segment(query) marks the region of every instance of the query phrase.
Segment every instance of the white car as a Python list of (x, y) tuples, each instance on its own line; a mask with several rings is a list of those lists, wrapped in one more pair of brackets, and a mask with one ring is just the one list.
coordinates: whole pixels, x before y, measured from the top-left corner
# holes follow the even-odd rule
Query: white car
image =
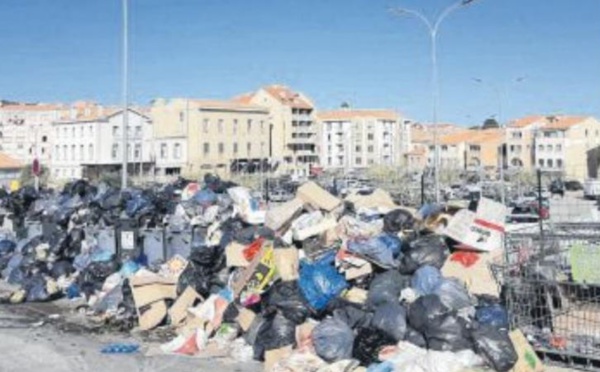
[(589, 179), (584, 182), (583, 188), (584, 190), (584, 197), (587, 199), (594, 199), (600, 196), (600, 181), (596, 179)]

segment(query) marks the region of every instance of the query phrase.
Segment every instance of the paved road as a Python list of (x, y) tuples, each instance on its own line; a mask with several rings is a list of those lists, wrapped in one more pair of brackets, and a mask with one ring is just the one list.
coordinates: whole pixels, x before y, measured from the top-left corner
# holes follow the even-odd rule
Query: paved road
[(562, 198), (554, 198), (550, 200), (550, 210), (552, 222), (600, 222), (600, 212), (596, 206), (596, 202), (583, 199), (582, 195), (571, 193)]

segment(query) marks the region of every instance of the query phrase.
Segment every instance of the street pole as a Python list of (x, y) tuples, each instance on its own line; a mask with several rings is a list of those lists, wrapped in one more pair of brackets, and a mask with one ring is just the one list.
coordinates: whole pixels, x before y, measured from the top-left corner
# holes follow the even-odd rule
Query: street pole
[(122, 51), (123, 55), (122, 66), (122, 88), (123, 110), (122, 141), (123, 152), (122, 167), (122, 178), (121, 187), (123, 190), (127, 188), (128, 176), (128, 126), (129, 122), (128, 113), (128, 54), (128, 22), (129, 0), (122, 0), (123, 30), (123, 41), (122, 45), (123, 49)]
[(421, 21), (428, 29), (430, 38), (431, 68), (432, 102), (432, 118), (434, 150), (434, 187), (435, 199), (439, 204), (440, 198), (439, 171), (439, 150), (438, 122), (439, 100), (440, 93), (439, 90), (439, 77), (437, 55), (437, 40), (438, 32), (443, 21), (454, 11), (470, 4), (477, 0), (460, 0), (447, 7), (437, 18), (434, 23), (420, 12), (410, 9), (400, 8), (392, 9), (393, 13), (399, 16), (403, 16), (407, 15), (412, 16)]
[[(503, 132), (503, 141), (504, 145), (502, 149), (500, 159), (499, 176), (501, 184), (501, 198), (502, 204), (506, 205), (505, 175), (504, 167), (509, 164), (508, 155), (508, 135), (507, 124), (504, 120), (503, 115), (503, 102), (506, 95), (507, 87), (492, 83), (488, 83), (482, 79), (478, 78), (473, 78), (474, 81), (480, 84), (489, 85), (494, 91), (496, 96), (498, 108), (498, 112), (497, 116), (499, 125)], [(525, 80), (524, 76), (512, 80), (513, 83), (519, 83)]]
[[(34, 161), (36, 161), (40, 164), (39, 162), (38, 141), (39, 129), (39, 125), (37, 125), (36, 127), (35, 125), (35, 130), (34, 149), (35, 147), (34, 156)], [(39, 176), (37, 171), (34, 175), (34, 186), (36, 191), (39, 191)], [(41, 165), (37, 166), (40, 168), (40, 172), (41, 170)]]

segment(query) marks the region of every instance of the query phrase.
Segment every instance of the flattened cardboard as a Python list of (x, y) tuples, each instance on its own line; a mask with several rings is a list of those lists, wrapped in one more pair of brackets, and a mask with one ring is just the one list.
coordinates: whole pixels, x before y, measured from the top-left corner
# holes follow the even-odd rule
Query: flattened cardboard
[(142, 313), (141, 314), (138, 308), (138, 314), (139, 328), (142, 330), (148, 330), (152, 329), (156, 327), (163, 321), (167, 314), (167, 307), (165, 301), (157, 301), (159, 302), (152, 303), (147, 310)]
[(509, 336), (519, 357), (511, 372), (544, 372), (544, 366), (522, 332), (518, 329), (510, 332)]
[(177, 298), (176, 285), (172, 284), (147, 284), (149, 285), (137, 286), (132, 286), (132, 294), (137, 308), (162, 300), (167, 299), (173, 299)]
[(379, 188), (374, 190), (372, 194), (366, 195), (361, 195), (357, 193), (352, 194), (345, 198), (346, 201), (352, 202), (357, 209), (361, 208), (374, 209), (378, 209), (383, 208), (389, 210), (396, 209), (397, 207), (389, 193)]
[(296, 198), (287, 202), (268, 210), (266, 215), (265, 222), (265, 226), (275, 231), (276, 231), (288, 224), (300, 213), (304, 206), (304, 202), (298, 198)]
[(142, 269), (133, 276), (129, 278), (129, 282), (132, 287), (137, 286), (142, 286), (152, 284), (177, 284), (177, 279), (172, 277), (166, 277), (152, 272), (145, 269)]
[(366, 263), (366, 264), (360, 267), (352, 267), (348, 269), (344, 272), (346, 280), (350, 280), (365, 276), (373, 272), (373, 269), (371, 264), (370, 263)]
[(226, 263), (228, 267), (246, 267), (250, 265), (250, 262), (246, 260), (243, 254), (243, 250), (247, 247), (234, 241), (227, 246), (225, 250), (226, 258)]
[(239, 313), (237, 319), (236, 319), (238, 323), (244, 332), (247, 332), (255, 318), (256, 318), (256, 314), (250, 310), (249, 310), (245, 308), (241, 308), (240, 310), (239, 308)]
[(238, 297), (245, 288), (255, 292), (261, 292), (273, 279), (276, 273), (275, 265), (273, 257), (273, 249), (272, 242), (265, 242), (259, 252), (250, 264), (238, 278), (233, 282), (232, 287), (234, 298)]
[(287, 248), (285, 249), (274, 249), (274, 259), (276, 268), (280, 278), (284, 281), (291, 281), (299, 279), (299, 254), (298, 249), (294, 248)]
[(203, 299), (192, 287), (188, 286), (185, 290), (177, 299), (171, 308), (169, 309), (168, 314), (171, 320), (171, 324), (178, 325), (186, 319), (187, 315), (187, 309), (193, 306), (196, 301), (203, 301)]
[(450, 277), (457, 278), (464, 282), (467, 288), (471, 294), (478, 295), (486, 294), (498, 297), (500, 293), (500, 288), (494, 277), (490, 265), (503, 254), (501, 250), (497, 250), (489, 253), (480, 253), (479, 258), (473, 265), (467, 268), (461, 263), (456, 261), (452, 261), (452, 256), (448, 257), (441, 270), (444, 277)]
[(368, 292), (367, 290), (362, 289), (354, 287), (349, 290), (348, 290), (344, 296), (344, 298), (351, 302), (361, 304), (365, 303), (367, 298)]
[(314, 182), (308, 182), (301, 186), (297, 191), (297, 197), (304, 202), (316, 208), (331, 212), (341, 204), (341, 200), (335, 197)]
[(281, 360), (291, 355), (292, 351), (292, 344), (278, 349), (268, 350), (265, 353), (265, 358), (264, 371), (268, 372), (272, 370), (275, 364)]

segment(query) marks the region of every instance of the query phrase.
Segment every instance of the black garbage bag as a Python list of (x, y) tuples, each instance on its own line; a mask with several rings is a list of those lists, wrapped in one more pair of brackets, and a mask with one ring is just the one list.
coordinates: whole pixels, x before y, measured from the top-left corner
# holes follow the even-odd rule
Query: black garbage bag
[(453, 278), (444, 278), (435, 289), (434, 292), (440, 299), (443, 304), (453, 310), (458, 310), (473, 306), (474, 302), (464, 284), (457, 279)]
[(419, 332), (413, 328), (409, 326), (407, 326), (407, 330), (405, 336), (405, 341), (409, 342), (419, 347), (423, 348), (427, 348), (427, 343), (423, 334)]
[(27, 293), (26, 298), (26, 302), (43, 302), (52, 300), (56, 299), (60, 297), (60, 293), (58, 292), (52, 294), (48, 293), (47, 281), (42, 274), (37, 274), (25, 279), (23, 282), (22, 287)]
[(269, 350), (278, 349), (290, 345), (295, 345), (295, 336), (296, 324), (278, 312), (268, 318), (261, 324), (257, 334), (256, 339), (253, 345), (254, 355), (254, 359), (259, 360), (264, 360), (264, 353)]
[(440, 269), (445, 263), (448, 253), (448, 248), (444, 238), (438, 235), (426, 235), (418, 238), (412, 241), (407, 248), (404, 249), (403, 254), (400, 261), (400, 265), (399, 269), (402, 274), (411, 275), (419, 268), (425, 265), (429, 265)]
[(403, 230), (410, 230), (414, 229), (415, 220), (411, 213), (407, 211), (400, 209), (391, 211), (384, 216), (384, 231), (390, 233), (397, 233)]
[(67, 244), (62, 252), (63, 257), (73, 259), (81, 253), (82, 244), (85, 239), (85, 233), (83, 229), (79, 228), (73, 228), (70, 232), (68, 236)]
[(489, 366), (500, 372), (506, 372), (512, 369), (518, 359), (518, 355), (514, 348), (513, 344), (507, 332), (498, 329), (490, 325), (478, 325), (472, 329), (471, 335), (473, 339), (475, 347), (475, 351), (486, 361)]
[(326, 361), (330, 363), (341, 360), (350, 358), (352, 355), (354, 339), (354, 334), (351, 328), (344, 322), (336, 318), (327, 318), (317, 325), (313, 330), (311, 338), (317, 355)]
[(427, 295), (418, 298), (414, 303), (410, 305), (407, 319), (410, 326), (414, 329), (422, 333), (425, 332), (427, 324), (440, 317), (441, 317), (450, 312), (450, 309), (443, 304), (438, 296), (434, 295)]
[(209, 173), (204, 176), (204, 182), (205, 186), (217, 194), (221, 194), (226, 192), (230, 188), (238, 186), (234, 183), (229, 181), (223, 181), (217, 176)]
[(364, 310), (356, 305), (352, 304), (348, 304), (336, 308), (333, 312), (333, 317), (342, 321), (346, 324), (353, 329), (359, 328), (366, 327), (370, 326), (373, 318), (373, 313)]
[(388, 303), (379, 307), (375, 310), (371, 324), (372, 327), (381, 331), (392, 338), (397, 342), (403, 340), (405, 337), (407, 329), (406, 315), (406, 311), (404, 307), (397, 303)]
[(265, 302), (265, 311), (268, 312), (275, 310), (279, 310), (283, 316), (298, 325), (303, 323), (310, 316), (310, 307), (305, 301), (300, 291), (297, 281), (291, 281), (287, 282), (279, 282), (272, 286), (266, 294), (262, 302)]
[(11, 254), (15, 251), (16, 245), (17, 244), (13, 241), (8, 239), (4, 239), (0, 240), (0, 256), (10, 255)]
[(393, 346), (397, 343), (394, 339), (378, 329), (370, 328), (360, 328), (354, 340), (352, 357), (360, 361), (360, 365), (367, 367), (379, 361), (378, 355), (383, 348), (387, 346)]
[(373, 309), (378, 307), (386, 303), (398, 303), (401, 291), (410, 286), (410, 276), (404, 276), (395, 270), (390, 270), (383, 273), (376, 275), (374, 279), (370, 283), (366, 302), (366, 306)]
[(101, 289), (107, 277), (120, 269), (120, 263), (114, 258), (110, 260), (102, 262), (92, 262), (84, 269), (78, 277), (78, 285), (82, 293), (89, 297), (91, 295), (97, 290)]
[(222, 270), (225, 266), (225, 256), (223, 250), (217, 246), (212, 247), (202, 247), (192, 250), (188, 258), (189, 263), (180, 276), (177, 286), (177, 293), (180, 294), (189, 286), (193, 288), (201, 295), (207, 297), (212, 293), (216, 291), (219, 286), (222, 288), (224, 284), (216, 274)]
[(473, 344), (470, 333), (469, 325), (468, 321), (463, 318), (456, 315), (456, 312), (452, 312), (443, 316), (436, 318), (426, 326), (424, 334), (429, 349), (440, 351), (450, 351), (454, 352), (473, 348)]
[(66, 260), (61, 260), (50, 264), (50, 273), (52, 277), (52, 278), (57, 279), (60, 277), (65, 277), (71, 275), (75, 270), (70, 262)]

